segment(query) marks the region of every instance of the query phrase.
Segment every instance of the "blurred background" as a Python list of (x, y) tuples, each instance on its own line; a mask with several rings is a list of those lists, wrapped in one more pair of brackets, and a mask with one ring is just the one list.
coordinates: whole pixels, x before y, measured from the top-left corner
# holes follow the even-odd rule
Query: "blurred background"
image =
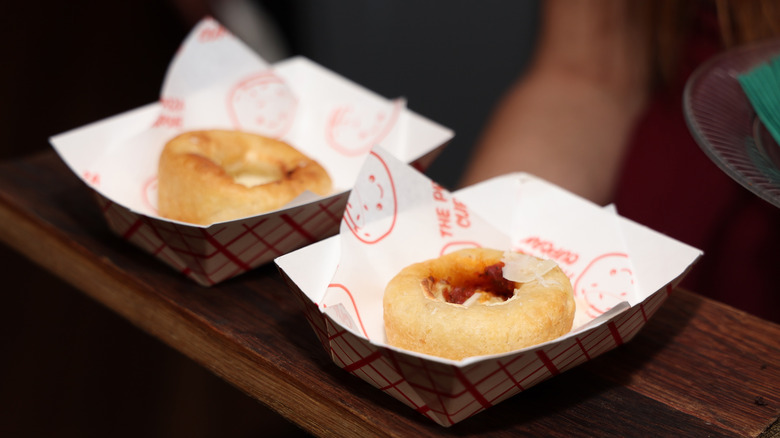
[[(447, 188), (454, 188), (483, 125), (498, 97), (525, 68), (534, 46), (538, 1), (484, 0), (480, 2), (417, 0), (250, 1), (240, 0), (137, 0), (126, 2), (87, 0), (60, 2), (45, 0), (38, 2), (8, 2), (0, 19), (5, 63), (0, 70), (0, 133), (0, 159), (9, 160), (50, 151), (47, 137), (157, 100), (169, 59), (192, 26), (204, 15), (212, 15), (270, 61), (301, 54), (387, 98), (406, 97), (410, 109), (454, 130), (456, 136), (427, 174)], [(300, 431), (237, 390), (0, 244), (4, 303), (0, 317), (0, 436), (114, 436), (295, 436)]]

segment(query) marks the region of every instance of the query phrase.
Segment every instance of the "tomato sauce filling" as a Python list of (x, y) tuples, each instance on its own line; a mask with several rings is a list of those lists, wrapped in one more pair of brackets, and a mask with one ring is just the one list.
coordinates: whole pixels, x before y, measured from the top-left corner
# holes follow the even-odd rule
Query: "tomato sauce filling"
[(442, 297), (446, 302), (456, 304), (462, 304), (477, 292), (486, 293), (505, 301), (512, 297), (516, 288), (515, 283), (503, 277), (503, 261), (492, 265), (486, 266), (483, 272), (473, 275), (464, 276), (452, 284), (448, 280), (429, 278), (430, 282), (441, 287)]

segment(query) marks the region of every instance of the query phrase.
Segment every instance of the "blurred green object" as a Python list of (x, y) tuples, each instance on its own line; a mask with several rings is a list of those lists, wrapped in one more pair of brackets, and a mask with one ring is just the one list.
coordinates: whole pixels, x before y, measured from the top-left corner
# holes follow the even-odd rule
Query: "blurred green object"
[(780, 145), (780, 56), (776, 56), (744, 73), (738, 75), (737, 79), (760, 120), (771, 134), (775, 141)]

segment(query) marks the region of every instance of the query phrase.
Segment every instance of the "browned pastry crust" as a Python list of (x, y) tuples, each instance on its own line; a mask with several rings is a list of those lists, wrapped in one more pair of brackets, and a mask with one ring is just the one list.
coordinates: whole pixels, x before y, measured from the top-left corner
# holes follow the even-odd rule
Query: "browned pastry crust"
[[(509, 352), (552, 340), (571, 331), (575, 310), (572, 287), (568, 278), (557, 265), (537, 279), (523, 283), (512, 282), (501, 277), (503, 251), (479, 248), (461, 250), (430, 260), (407, 266), (386, 285), (383, 303), (385, 326), (388, 344), (404, 349), (455, 360), (473, 356)], [(498, 298), (491, 294), (476, 295), (467, 305), (448, 302), (447, 298), (469, 289), (481, 291), (504, 288), (505, 298)]]
[(287, 143), (258, 135), (239, 131), (220, 130), (189, 131), (179, 135), (166, 144), (160, 157), (158, 169), (158, 212), (160, 216), (180, 221), (204, 225), (247, 217), (280, 208), (306, 190), (322, 195), (328, 195), (332, 189), (331, 179), (323, 167)]

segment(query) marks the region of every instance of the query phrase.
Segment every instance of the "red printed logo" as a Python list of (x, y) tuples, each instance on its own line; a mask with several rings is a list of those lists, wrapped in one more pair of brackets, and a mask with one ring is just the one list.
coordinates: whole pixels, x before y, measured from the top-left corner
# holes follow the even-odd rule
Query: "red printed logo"
[(84, 171), (82, 175), (85, 181), (94, 186), (99, 186), (100, 184), (100, 174), (96, 172), (86, 171)]
[(579, 259), (579, 255), (572, 251), (558, 247), (551, 242), (540, 238), (536, 236), (532, 236), (521, 241), (521, 244), (535, 253), (554, 260), (560, 264), (562, 263), (570, 265), (574, 264)]
[(160, 99), (160, 103), (163, 109), (163, 110), (171, 112), (182, 112), (184, 109), (184, 102), (182, 99), (173, 97), (163, 97)]
[(178, 116), (171, 116), (162, 114), (154, 121), (153, 127), (166, 128), (171, 128), (178, 129), (182, 128), (183, 124), (182, 117)]
[(449, 198), (446, 191), (436, 183), (433, 183), (433, 198), (436, 203), (435, 212), (438, 220), (440, 236), (443, 238), (453, 237), (453, 232), (455, 227), (464, 228), (470, 228), (471, 222), (467, 206), (463, 203), (454, 198)]
[(160, 114), (153, 124), (153, 127), (181, 129), (183, 125), (182, 113), (184, 109), (184, 101), (178, 98), (170, 97), (162, 97), (160, 100), (160, 104), (162, 109)]
[(391, 108), (377, 111), (370, 111), (348, 105), (344, 105), (336, 108), (329, 115), (325, 133), (327, 142), (333, 149), (346, 156), (357, 156), (362, 155), (384, 139), (394, 126), (402, 108), (401, 101), (395, 101)]
[(205, 43), (214, 41), (222, 38), (229, 34), (229, 33), (225, 27), (215, 23), (214, 27), (205, 27), (201, 29), (197, 36), (198, 42)]
[[(372, 151), (367, 158), (363, 168), (369, 171), (362, 174), (366, 176), (366, 181), (358, 181), (359, 190), (353, 189), (343, 217), (347, 226), (358, 239), (365, 243), (372, 244), (381, 240), (391, 233), (395, 225), (397, 214), (397, 198), (394, 183), (388, 167), (382, 158)], [(381, 220), (389, 216), (390, 220)]]
[(617, 304), (627, 299), (633, 289), (634, 279), (630, 262), (627, 255), (623, 253), (608, 253), (595, 258), (585, 269), (574, 284), (575, 295), (582, 297), (587, 303), (586, 311), (589, 316), (594, 317), (598, 316), (610, 309)]
[(260, 132), (269, 137), (280, 139), (286, 134), (292, 125), (297, 108), (297, 100), (282, 79), (270, 72), (263, 72), (240, 81), (228, 94), (227, 103), (228, 112), (234, 126), (238, 129), (245, 129)]

